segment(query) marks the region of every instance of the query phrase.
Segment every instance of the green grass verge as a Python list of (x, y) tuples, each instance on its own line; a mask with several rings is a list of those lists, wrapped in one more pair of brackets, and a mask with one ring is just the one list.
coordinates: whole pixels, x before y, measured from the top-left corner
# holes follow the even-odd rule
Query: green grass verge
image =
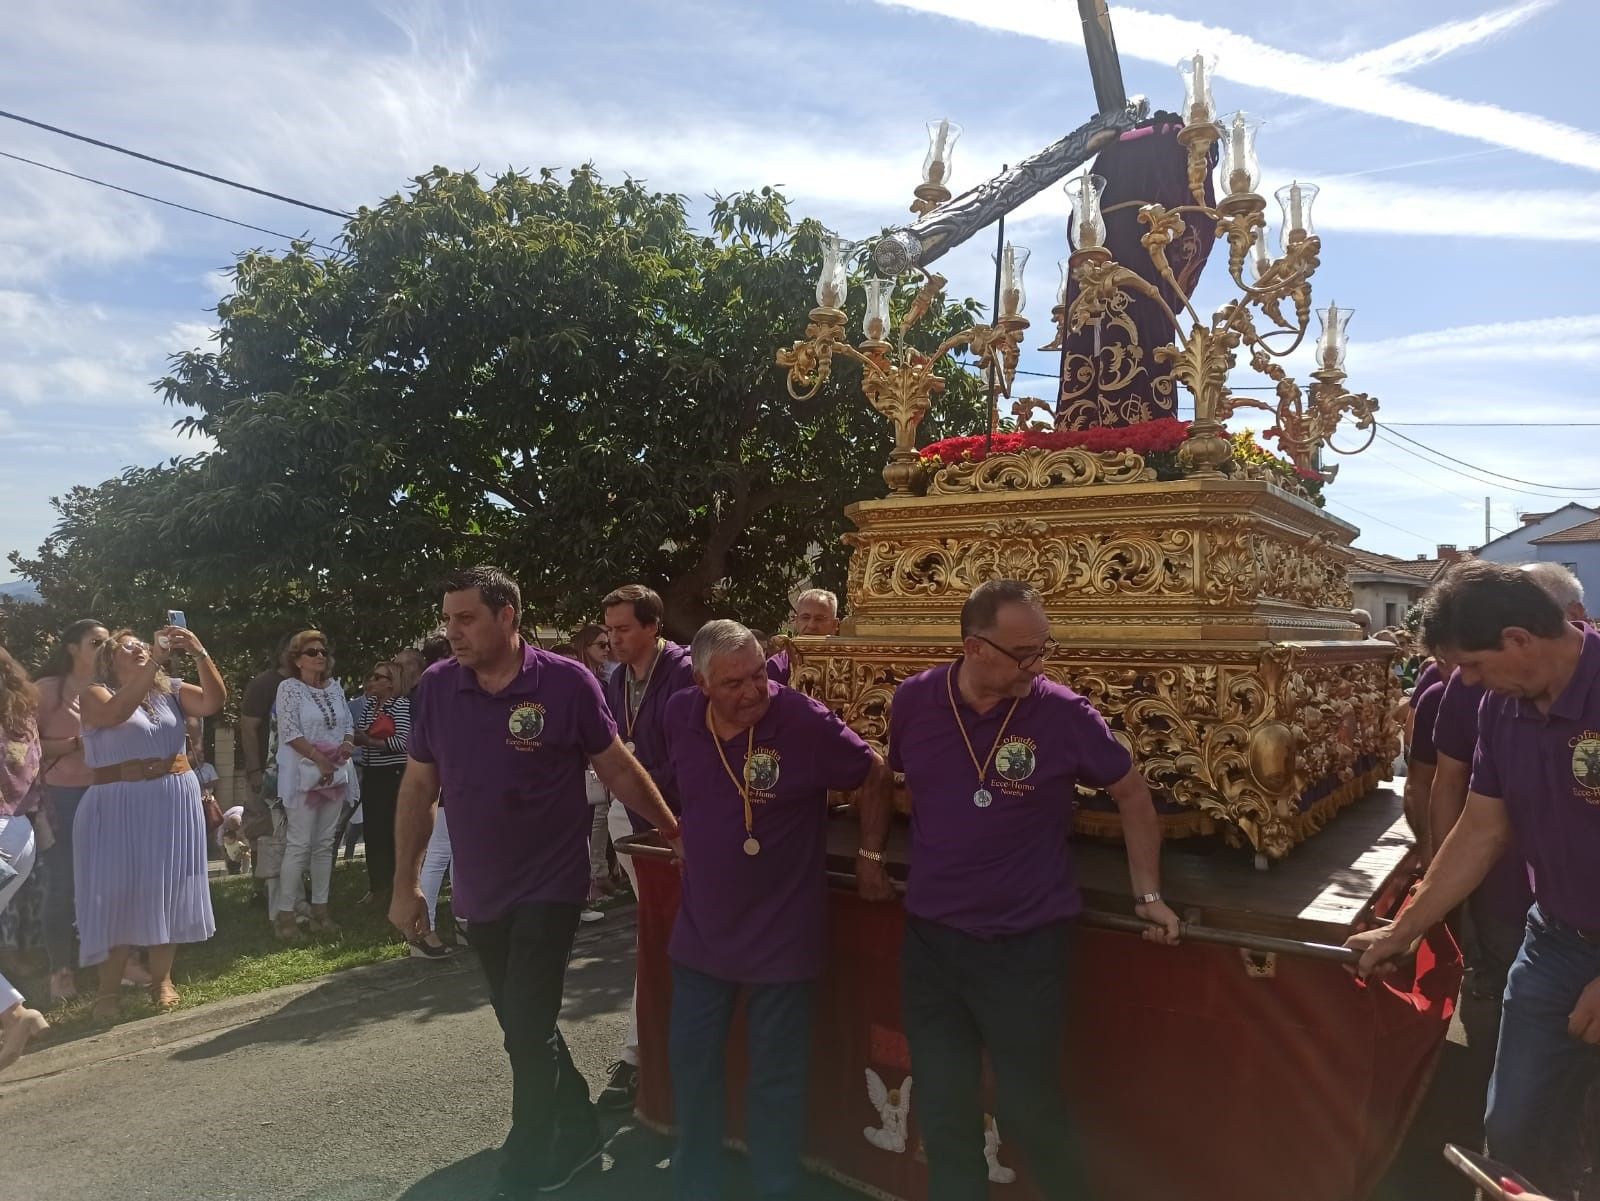
[[(315, 979), (343, 969), (403, 957), (409, 949), (388, 922), (386, 910), (372, 903), (356, 904), (368, 886), (363, 862), (341, 862), (335, 868), (329, 912), (342, 929), (337, 935), (309, 936), (305, 944), (282, 944), (272, 935), (263, 900), (256, 898), (256, 880), (244, 877), (225, 877), (211, 881), (217, 934), (208, 942), (182, 945), (178, 949), (173, 978), (185, 1008)], [(146, 989), (124, 988), (122, 1010), (114, 1021), (95, 1020), (91, 1014), (96, 970), (79, 971), (80, 998), (45, 1011), (53, 1027), (53, 1040), (97, 1031), (109, 1025), (157, 1014)], [(440, 903), (439, 924), (444, 932), (453, 928), (447, 900)], [(44, 980), (39, 980), (30, 998), (48, 996)]]

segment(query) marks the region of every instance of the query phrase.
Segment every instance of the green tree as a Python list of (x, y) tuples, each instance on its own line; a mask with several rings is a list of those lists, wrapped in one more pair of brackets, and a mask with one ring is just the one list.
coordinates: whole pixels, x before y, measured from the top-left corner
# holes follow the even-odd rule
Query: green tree
[[(891, 433), (860, 395), (857, 373), (845, 367), (810, 401), (790, 399), (772, 353), (798, 336), (813, 299), (821, 226), (795, 217), (774, 189), (712, 199), (708, 234), (691, 229), (683, 198), (629, 182), (607, 186), (589, 166), (567, 175), (506, 173), (485, 187), (471, 174), (436, 169), (348, 224), (343, 255), (319, 257), (304, 243), (281, 255), (244, 254), (233, 269), (234, 293), (218, 304), (219, 346), (176, 356), (159, 390), (185, 413), (183, 424), (216, 439), (217, 450), (125, 476), (62, 502), (62, 522), (37, 559), (18, 563), (54, 603), (56, 581), (94, 580), (129, 608), (156, 616), (166, 603), (201, 611), (252, 638), (315, 619), (347, 648), (374, 649), (425, 629), (436, 601), (428, 586), (447, 565), (484, 560), (504, 565), (521, 581), (531, 618), (568, 625), (592, 616), (603, 592), (630, 579), (652, 583), (668, 598), (670, 632), (683, 638), (708, 617), (730, 612), (770, 629), (786, 616), (788, 588), (805, 575), (837, 588), (844, 583), (844, 505), (879, 493)], [(986, 403), (978, 379), (947, 364), (947, 390), (924, 425), (929, 438), (981, 428)], [(976, 302), (937, 303), (921, 330), (930, 341), (971, 320)]]

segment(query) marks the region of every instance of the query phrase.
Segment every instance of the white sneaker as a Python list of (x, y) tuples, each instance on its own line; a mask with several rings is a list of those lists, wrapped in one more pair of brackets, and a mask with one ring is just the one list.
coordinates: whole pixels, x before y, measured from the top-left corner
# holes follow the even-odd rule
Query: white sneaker
[(584, 909), (580, 914), (580, 921), (586, 923), (595, 922), (604, 918), (604, 913), (598, 910), (592, 909)]

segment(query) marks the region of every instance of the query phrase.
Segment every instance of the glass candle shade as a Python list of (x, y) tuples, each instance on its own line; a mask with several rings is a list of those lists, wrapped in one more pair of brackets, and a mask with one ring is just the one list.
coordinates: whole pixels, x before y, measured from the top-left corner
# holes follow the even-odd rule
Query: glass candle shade
[(1104, 177), (1091, 174), (1084, 174), (1067, 182), (1065, 189), (1072, 206), (1071, 245), (1078, 250), (1102, 246), (1105, 240), (1106, 229), (1101, 209), (1101, 197), (1106, 184)]
[(1067, 304), (1071, 279), (1071, 262), (1070, 257), (1059, 260), (1058, 264), (1060, 278), (1055, 300), (1056, 306), (1064, 308)]
[(864, 336), (869, 341), (882, 342), (887, 340), (889, 328), (890, 300), (893, 290), (893, 280), (873, 277), (865, 282), (865, 310), (862, 328)]
[(848, 289), (848, 274), (846, 256), (847, 246), (843, 239), (833, 234), (827, 234), (821, 239), (822, 263), (817, 285), (816, 296), (819, 307), (831, 309), (843, 309)]
[(1260, 171), (1256, 148), (1256, 137), (1263, 123), (1239, 110), (1227, 118), (1223, 125), (1220, 160), (1220, 179), (1226, 196), (1235, 196), (1254, 192), (1259, 182)]
[(1331, 302), (1327, 309), (1317, 311), (1322, 328), (1315, 347), (1316, 364), (1318, 369), (1343, 370), (1348, 342), (1347, 327), (1354, 310), (1340, 308)]
[(1275, 194), (1283, 213), (1283, 223), (1281, 233), (1281, 246), (1286, 249), (1291, 243), (1316, 235), (1312, 217), (1312, 209), (1320, 188), (1313, 184), (1295, 181), (1289, 185), (1279, 189)]
[(998, 318), (1003, 319), (1020, 316), (1026, 304), (1024, 273), (1030, 252), (1028, 248), (1015, 246), (1008, 242), (996, 258), (1000, 277), (1000, 298)]
[(949, 119), (928, 122), (929, 148), (922, 168), (922, 184), (927, 185), (949, 187), (954, 149), (962, 131), (962, 127)]
[(1211, 81), (1215, 66), (1215, 57), (1208, 58), (1197, 51), (1193, 56), (1179, 61), (1178, 67), (1184, 86), (1184, 97), (1182, 114), (1187, 124), (1191, 125), (1211, 123), (1215, 118), (1215, 108), (1212, 97)]

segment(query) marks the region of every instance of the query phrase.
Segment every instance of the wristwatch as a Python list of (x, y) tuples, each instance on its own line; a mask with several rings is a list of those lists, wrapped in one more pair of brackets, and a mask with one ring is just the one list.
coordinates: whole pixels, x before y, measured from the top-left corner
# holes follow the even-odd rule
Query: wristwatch
[(879, 851), (874, 851), (864, 848), (858, 848), (857, 855), (866, 860), (876, 863), (882, 863), (884, 859), (884, 854)]
[(1136, 899), (1136, 904), (1145, 905), (1156, 903), (1162, 901), (1162, 895), (1158, 892), (1150, 892), (1137, 895)]

